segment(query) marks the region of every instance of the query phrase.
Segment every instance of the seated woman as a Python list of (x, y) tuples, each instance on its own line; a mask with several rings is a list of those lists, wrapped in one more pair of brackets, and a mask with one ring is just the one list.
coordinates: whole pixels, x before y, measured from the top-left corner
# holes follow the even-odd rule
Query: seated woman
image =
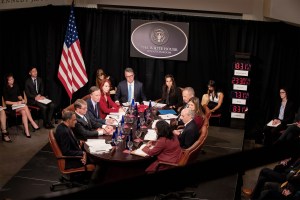
[(162, 88), (162, 97), (159, 103), (163, 103), (167, 104), (168, 107), (173, 109), (176, 110), (177, 110), (178, 107), (182, 106), (183, 103), (182, 92), (180, 88), (176, 87), (176, 84), (173, 76), (169, 74), (165, 76), (165, 83)]
[[(7, 130), (6, 123), (6, 114), (4, 109), (3, 108), (0, 112), (1, 129), (2, 136), (2, 140), (5, 142), (10, 142), (8, 143), (12, 142), (12, 141), (9, 136), (9, 134)], [(0, 106), (1, 109), (3, 107), (1, 106)]]
[(223, 102), (224, 96), (223, 92), (217, 90), (215, 81), (211, 80), (208, 83), (208, 90), (206, 95), (205, 93), (202, 97), (202, 101), (201, 104), (203, 107), (206, 106), (209, 108), (210, 112), (211, 112), (214, 114), (220, 114), (221, 112), (221, 107)]
[(199, 98), (195, 97), (193, 97), (189, 100), (188, 104), (188, 108), (193, 111), (194, 111), (195, 114), (194, 119), (199, 130), (201, 129), (204, 123), (205, 117), (205, 113), (204, 115), (202, 107), (199, 103)]
[(115, 89), (114, 86), (112, 78), (105, 73), (103, 69), (101, 69), (101, 68), (97, 70), (96, 75), (96, 79), (95, 84), (96, 82), (96, 86), (100, 88), (101, 82), (104, 80), (109, 79), (111, 83), (111, 87), (110, 90), (114, 90)]
[(8, 110), (10, 114), (14, 115), (16, 111), (17, 112), (22, 114), (22, 120), (24, 128), (24, 133), (27, 138), (31, 138), (31, 137), (28, 126), (28, 119), (33, 127), (33, 131), (40, 129), (33, 119), (31, 115), (30, 111), (26, 105), (20, 108), (13, 110), (12, 107), (14, 105), (26, 104), (26, 103), (23, 98), (19, 89), (18, 85), (14, 83), (14, 78), (12, 74), (8, 74), (6, 77), (6, 84), (3, 90), (4, 99)]
[(106, 116), (111, 112), (122, 112), (123, 110), (123, 108), (119, 106), (113, 101), (112, 100), (110, 96), (110, 88), (111, 84), (109, 80), (107, 79), (105, 79), (101, 82), (100, 87), (101, 95), (99, 103), (100, 111), (101, 111), (100, 116), (101, 119), (105, 119)]
[(180, 159), (182, 154), (182, 150), (177, 136), (176, 136), (170, 131), (170, 127), (168, 123), (167, 122), (163, 120), (159, 120), (156, 124), (156, 128), (155, 129), (157, 133), (157, 141), (149, 141), (147, 144), (142, 150), (146, 153), (151, 156), (156, 156), (157, 160), (152, 163), (146, 170), (147, 173), (152, 173), (156, 171), (157, 170), (164, 170), (169, 168), (168, 166), (164, 166), (159, 168), (160, 169), (156, 169), (158, 165), (158, 162), (161, 161), (172, 163), (178, 163)]
[(287, 128), (287, 124), (292, 123), (294, 118), (295, 113), (293, 104), (294, 103), (289, 100), (288, 99), (288, 94), (286, 89), (281, 87), (280, 92), (280, 102), (278, 102), (275, 111), (274, 115), (271, 121), (271, 122), (264, 126), (263, 132), (264, 134), (264, 145), (270, 145), (279, 138), (280, 134), (280, 130), (281, 131)]

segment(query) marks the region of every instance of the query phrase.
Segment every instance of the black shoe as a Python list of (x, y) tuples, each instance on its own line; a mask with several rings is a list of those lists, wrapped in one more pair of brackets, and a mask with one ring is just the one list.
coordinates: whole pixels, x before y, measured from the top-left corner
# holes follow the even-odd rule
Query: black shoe
[(24, 134), (27, 138), (31, 138), (31, 137), (30, 133), (29, 135), (26, 135), (25, 129), (23, 133), (24, 133)]
[(36, 128), (33, 127), (33, 125), (31, 125), (33, 130), (31, 131), (33, 132), (37, 131), (41, 128), (40, 127)]

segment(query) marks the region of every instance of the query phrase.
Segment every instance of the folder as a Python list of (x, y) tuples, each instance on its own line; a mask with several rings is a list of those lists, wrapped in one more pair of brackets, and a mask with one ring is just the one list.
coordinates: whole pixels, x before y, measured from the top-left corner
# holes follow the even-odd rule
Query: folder
[(173, 115), (178, 114), (172, 109), (168, 110), (159, 110), (159, 113), (163, 115), (170, 114), (175, 114)]

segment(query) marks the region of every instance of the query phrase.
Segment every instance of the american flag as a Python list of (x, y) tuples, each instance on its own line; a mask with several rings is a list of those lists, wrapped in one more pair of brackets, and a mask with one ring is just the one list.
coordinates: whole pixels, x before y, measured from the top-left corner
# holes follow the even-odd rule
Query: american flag
[(85, 65), (82, 56), (77, 30), (75, 21), (74, 7), (72, 3), (71, 11), (68, 24), (64, 42), (63, 49), (59, 66), (58, 75), (59, 80), (61, 81), (69, 96), (72, 100), (72, 94), (85, 85), (88, 81)]

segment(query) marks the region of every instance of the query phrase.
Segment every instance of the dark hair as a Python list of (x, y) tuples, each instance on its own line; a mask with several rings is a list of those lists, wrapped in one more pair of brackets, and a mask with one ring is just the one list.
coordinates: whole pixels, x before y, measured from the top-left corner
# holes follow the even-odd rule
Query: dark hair
[[(174, 75), (168, 74), (165, 77), (165, 81), (168, 78), (170, 78), (172, 82), (172, 85), (170, 89), (170, 97), (175, 96), (176, 94), (176, 85), (175, 80), (173, 76)], [(166, 100), (165, 99), (167, 98), (168, 92), (168, 88), (166, 84), (167, 83), (164, 83), (162, 91), (162, 99)]]
[(172, 139), (174, 135), (173, 134), (171, 131), (170, 126), (165, 120), (159, 120), (156, 124), (158, 138), (163, 137), (165, 137), (169, 139)]
[(91, 94), (96, 91), (100, 89), (96, 86), (92, 86), (89, 90), (89, 94)]
[(213, 87), (214, 88), (213, 92), (211, 92), (210, 92), (209, 88), (207, 91), (208, 97), (209, 97), (211, 93), (212, 93), (212, 99), (213, 99), (218, 96), (217, 95), (218, 90), (217, 92), (216, 82), (213, 80), (209, 80), (208, 85), (208, 87)]
[(62, 116), (62, 120), (65, 121), (70, 120), (75, 113), (76, 112), (70, 111), (66, 111), (64, 112), (63, 112)]
[(34, 66), (30, 66), (28, 69), (28, 73), (29, 72), (33, 71), (31, 70), (35, 68), (37, 69), (38, 68)]
[(81, 109), (83, 105), (87, 105), (86, 101), (82, 99), (77, 99), (74, 103), (74, 107), (75, 111), (77, 108)]

